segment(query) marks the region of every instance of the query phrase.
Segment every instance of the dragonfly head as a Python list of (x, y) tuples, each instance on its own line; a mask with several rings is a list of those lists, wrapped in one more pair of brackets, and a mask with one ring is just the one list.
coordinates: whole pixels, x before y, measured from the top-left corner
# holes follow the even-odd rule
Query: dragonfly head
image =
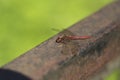
[(59, 36), (56, 40), (57, 43), (63, 43), (65, 38), (65, 36), (63, 35), (61, 36)]

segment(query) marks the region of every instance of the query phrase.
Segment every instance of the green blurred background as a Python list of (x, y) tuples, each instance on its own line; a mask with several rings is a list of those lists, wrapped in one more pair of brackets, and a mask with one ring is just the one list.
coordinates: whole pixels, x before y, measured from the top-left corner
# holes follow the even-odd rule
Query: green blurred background
[(57, 33), (51, 29), (53, 28), (61, 30), (64, 28), (66, 28), (78, 21), (84, 18), (97, 11), (106, 5), (112, 2), (114, 0), (67, 0), (69, 1), (65, 0), (0, 0), (0, 66), (2, 66), (7, 63), (11, 61), (17, 57), (21, 55), (30, 49), (37, 45), (46, 40)]

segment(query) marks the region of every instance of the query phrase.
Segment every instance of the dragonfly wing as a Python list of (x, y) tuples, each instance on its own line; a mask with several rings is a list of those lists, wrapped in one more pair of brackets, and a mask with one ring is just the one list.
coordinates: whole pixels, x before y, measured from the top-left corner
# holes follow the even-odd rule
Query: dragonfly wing
[(63, 44), (63, 48), (61, 52), (62, 52), (62, 54), (66, 55), (71, 54), (71, 50), (68, 44)]
[(63, 45), (62, 53), (66, 55), (73, 55), (77, 54), (78, 50), (78, 48), (79, 48), (77, 43), (73, 42), (75, 43), (71, 42), (70, 42), (68, 43)]
[(73, 42), (69, 45), (71, 45), (70, 49), (71, 47), (71, 54), (76, 55), (77, 54), (79, 50), (79, 46), (78, 46), (77, 42)]

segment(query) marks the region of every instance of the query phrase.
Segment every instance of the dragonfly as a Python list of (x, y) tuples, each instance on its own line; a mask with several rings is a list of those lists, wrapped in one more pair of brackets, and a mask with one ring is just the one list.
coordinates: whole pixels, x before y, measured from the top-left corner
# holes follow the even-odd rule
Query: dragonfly
[(71, 31), (67, 30), (62, 31), (64, 32), (59, 33), (59, 35), (56, 40), (56, 43), (61, 43), (62, 45), (62, 49), (61, 53), (65, 54), (69, 54), (73, 55), (77, 54), (78, 50), (79, 52), (79, 47), (81, 46), (78, 45), (78, 41), (75, 40), (84, 40), (89, 39), (92, 37), (90, 36), (78, 36), (74, 35)]

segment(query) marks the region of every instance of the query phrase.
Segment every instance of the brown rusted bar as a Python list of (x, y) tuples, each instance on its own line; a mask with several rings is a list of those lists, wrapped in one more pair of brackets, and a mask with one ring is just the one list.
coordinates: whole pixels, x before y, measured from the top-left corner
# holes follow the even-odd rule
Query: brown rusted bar
[(4, 69), (15, 71), (24, 75), (32, 79), (33, 80), (90, 80), (88, 79), (95, 80), (99, 80), (95, 78), (96, 75), (101, 73), (99, 72), (106, 70), (106, 68), (105, 67), (110, 63), (114, 65), (115, 61), (117, 65), (120, 66), (120, 62), (119, 64), (120, 58), (120, 31), (120, 1), (115, 1), (89, 17), (71, 26), (68, 30), (75, 34), (76, 35), (88, 35), (92, 36), (92, 38), (85, 40), (77, 40), (78, 47), (77, 45), (78, 51), (74, 53), (76, 54), (74, 55), (68, 53), (65, 55), (61, 53), (62, 49), (63, 49), (61, 45), (55, 42), (55, 41), (59, 35), (59, 34), (46, 41), (32, 49), (27, 52), (23, 55), (11, 62), (2, 67)]

